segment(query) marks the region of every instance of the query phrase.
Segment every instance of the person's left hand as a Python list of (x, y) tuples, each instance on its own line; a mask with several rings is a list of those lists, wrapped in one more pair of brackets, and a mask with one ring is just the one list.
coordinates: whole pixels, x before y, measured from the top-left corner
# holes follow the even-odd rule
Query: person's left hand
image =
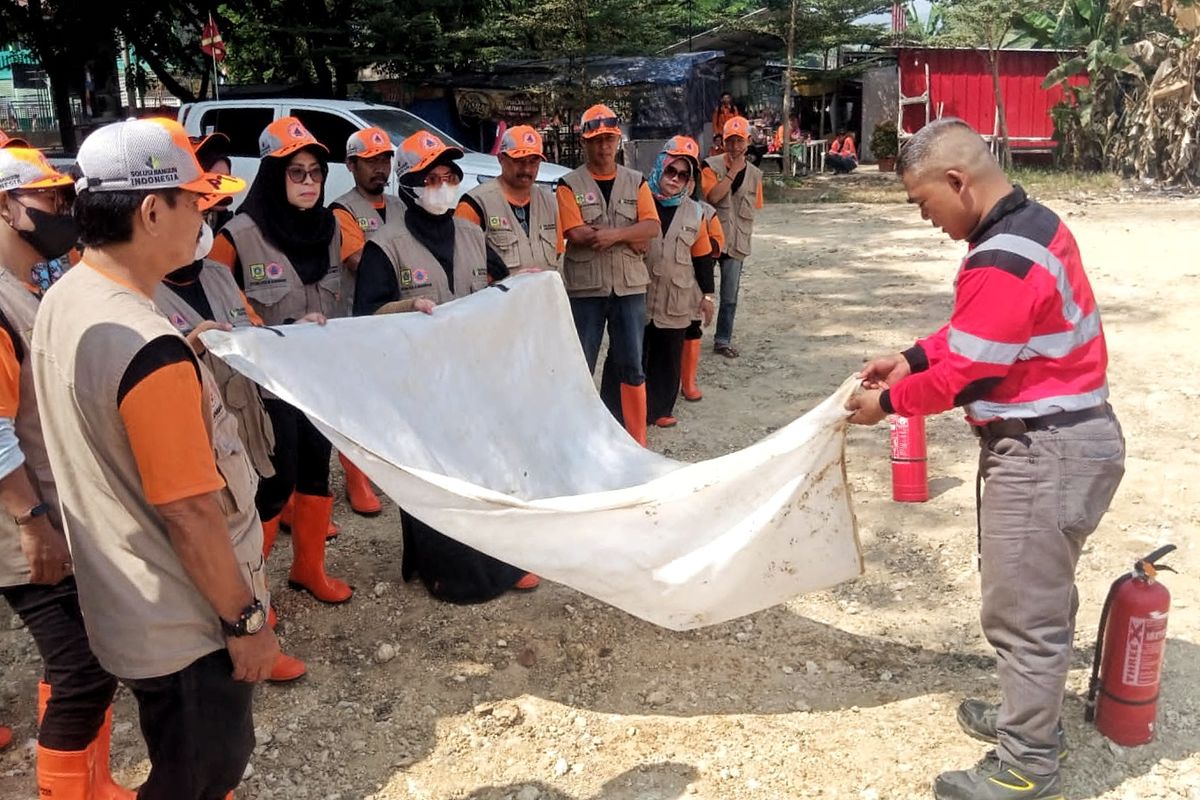
[(868, 426), (876, 424), (885, 418), (887, 414), (880, 405), (880, 396), (883, 390), (865, 390), (855, 393), (850, 397), (845, 405), (846, 409), (853, 412), (849, 418), (849, 423)]
[(203, 321), (185, 336), (186, 340), (198, 357), (202, 355), (207, 351), (200, 339), (200, 334), (209, 330), (213, 330), (232, 331), (232, 326), (227, 323), (219, 323), (209, 320)]
[(706, 328), (712, 325), (715, 315), (715, 303), (714, 299), (708, 296), (704, 296), (701, 301), (699, 308), (699, 312), (702, 320), (702, 326)]
[(436, 304), (432, 299), (424, 297), (415, 299), (413, 306), (414, 310), (427, 315), (432, 315)]
[(311, 312), (298, 319), (296, 323), (313, 323), (324, 326), (327, 322), (327, 319), (325, 315), (319, 312)]
[(591, 246), (596, 250), (606, 250), (618, 243), (620, 234), (619, 230), (615, 228), (605, 227), (596, 229)]

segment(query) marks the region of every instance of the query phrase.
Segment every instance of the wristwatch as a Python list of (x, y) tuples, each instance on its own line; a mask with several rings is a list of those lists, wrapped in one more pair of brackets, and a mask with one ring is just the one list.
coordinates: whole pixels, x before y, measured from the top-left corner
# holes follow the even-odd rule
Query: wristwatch
[(41, 502), (30, 509), (24, 515), (14, 518), (15, 523), (19, 526), (23, 526), (27, 525), (37, 518), (48, 514), (50, 508), (47, 503)]
[(267, 622), (267, 614), (261, 602), (256, 599), (253, 603), (242, 610), (236, 622), (230, 623), (221, 617), (222, 629), (227, 636), (238, 637), (253, 635), (261, 631)]
[(714, 305), (716, 304), (715, 295), (707, 294), (702, 296), (702, 300), (706, 300), (713, 303)]

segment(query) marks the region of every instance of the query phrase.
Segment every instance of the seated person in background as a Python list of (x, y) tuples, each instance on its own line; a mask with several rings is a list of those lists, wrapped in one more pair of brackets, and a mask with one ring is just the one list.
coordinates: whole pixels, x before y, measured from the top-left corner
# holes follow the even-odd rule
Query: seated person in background
[(834, 140), (826, 156), (826, 163), (838, 174), (847, 174), (855, 169), (858, 165), (854, 134), (850, 132), (841, 132)]

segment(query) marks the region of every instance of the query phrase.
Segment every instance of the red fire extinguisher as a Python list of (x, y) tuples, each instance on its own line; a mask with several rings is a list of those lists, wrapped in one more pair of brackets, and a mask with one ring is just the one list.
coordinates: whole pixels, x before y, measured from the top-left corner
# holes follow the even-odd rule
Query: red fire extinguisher
[(1173, 569), (1155, 562), (1177, 548), (1169, 543), (1136, 562), (1133, 571), (1113, 582), (1106, 599), (1099, 626), (1085, 716), (1105, 736), (1121, 746), (1134, 746), (1148, 743), (1153, 739), (1171, 593), (1155, 579), (1159, 571)]
[(889, 419), (891, 442), (891, 456), (893, 487), (893, 499), (898, 502), (925, 502), (929, 497), (925, 427), (925, 418), (890, 415)]

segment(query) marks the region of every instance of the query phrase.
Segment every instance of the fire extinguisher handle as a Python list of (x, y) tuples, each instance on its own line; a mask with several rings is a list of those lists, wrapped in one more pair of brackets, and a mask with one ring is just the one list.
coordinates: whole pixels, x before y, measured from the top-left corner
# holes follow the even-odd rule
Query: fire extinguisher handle
[(1142, 564), (1149, 564), (1159, 570), (1165, 570), (1173, 572), (1175, 571), (1167, 566), (1158, 566), (1156, 562), (1178, 548), (1173, 544), (1166, 544), (1136, 562), (1134, 571), (1140, 574), (1144, 571)]

